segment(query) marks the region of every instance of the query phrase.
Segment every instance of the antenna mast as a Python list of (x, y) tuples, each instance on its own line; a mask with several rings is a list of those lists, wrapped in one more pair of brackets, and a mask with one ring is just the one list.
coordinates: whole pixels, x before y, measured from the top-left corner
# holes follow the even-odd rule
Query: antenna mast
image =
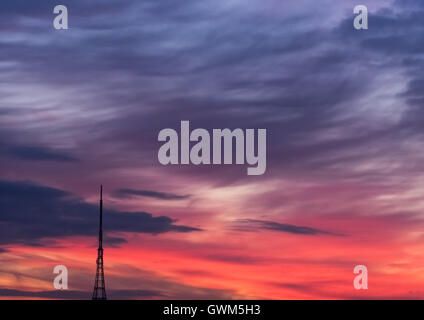
[(100, 189), (100, 210), (99, 233), (99, 237), (98, 256), (96, 262), (97, 265), (95, 282), (94, 289), (92, 297), (92, 300), (107, 300), (106, 294), (104, 276), (103, 252), (103, 239), (102, 222), (103, 208), (102, 191), (103, 189), (101, 184)]

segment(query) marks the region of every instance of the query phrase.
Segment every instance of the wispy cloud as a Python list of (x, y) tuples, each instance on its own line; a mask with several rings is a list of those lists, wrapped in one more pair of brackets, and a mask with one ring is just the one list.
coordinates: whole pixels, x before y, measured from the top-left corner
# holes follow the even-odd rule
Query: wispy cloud
[(325, 235), (340, 236), (341, 234), (309, 227), (275, 222), (273, 221), (258, 220), (252, 219), (240, 219), (235, 221), (233, 228), (240, 231), (260, 231), (267, 230), (279, 232), (295, 234), (300, 235)]
[(115, 191), (114, 195), (118, 197), (124, 198), (127, 197), (136, 196), (152, 198), (163, 200), (182, 200), (186, 199), (190, 197), (190, 195), (180, 195), (155, 191), (149, 190), (139, 190), (122, 188)]

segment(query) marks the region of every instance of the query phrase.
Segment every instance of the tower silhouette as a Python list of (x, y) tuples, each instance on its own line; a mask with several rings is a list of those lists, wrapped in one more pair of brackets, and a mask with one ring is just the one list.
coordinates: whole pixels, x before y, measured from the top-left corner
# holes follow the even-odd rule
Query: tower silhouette
[(105, 300), (107, 299), (106, 295), (104, 275), (103, 252), (103, 247), (102, 243), (103, 239), (102, 222), (103, 207), (102, 194), (102, 186), (100, 186), (100, 214), (99, 233), (99, 237), (98, 256), (96, 261), (97, 265), (95, 281), (93, 294), (92, 296), (92, 300)]

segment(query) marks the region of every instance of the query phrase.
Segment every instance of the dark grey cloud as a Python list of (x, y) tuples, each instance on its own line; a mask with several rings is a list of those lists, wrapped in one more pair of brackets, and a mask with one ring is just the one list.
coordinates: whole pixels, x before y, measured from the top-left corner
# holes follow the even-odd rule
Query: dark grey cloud
[[(0, 288), (0, 296), (5, 297), (39, 298), (71, 300), (87, 300), (91, 299), (91, 293), (82, 291), (70, 290), (37, 291), (29, 291), (10, 289)], [(164, 298), (160, 291), (144, 290), (109, 290), (108, 292), (109, 296), (116, 300), (141, 299), (145, 299)]]
[(240, 231), (262, 231), (266, 230), (287, 233), (295, 234), (300, 235), (325, 235), (340, 236), (341, 234), (331, 232), (309, 227), (304, 226), (300, 226), (289, 224), (280, 223), (272, 221), (261, 220), (249, 219), (240, 219), (235, 221), (234, 229)]
[(51, 149), (46, 147), (38, 146), (14, 145), (2, 144), (0, 147), (0, 155), (8, 157), (17, 158), (21, 160), (32, 161), (43, 161), (66, 162), (75, 162), (79, 160), (66, 152)]
[[(72, 236), (95, 236), (98, 228), (98, 206), (84, 202), (63, 190), (37, 185), (26, 182), (0, 181), (0, 204), (2, 211), (0, 218), (0, 224), (2, 231), (0, 235), (0, 243), (4, 244), (15, 243), (21, 243), (35, 245), (42, 245), (42, 239)], [(116, 246), (123, 242), (122, 238), (113, 236), (109, 238), (108, 233), (128, 232), (158, 234), (168, 232), (186, 232), (199, 231), (199, 229), (186, 226), (176, 225), (174, 220), (165, 216), (155, 217), (151, 214), (144, 212), (123, 212), (107, 209), (107, 204), (104, 211), (104, 225), (106, 240)]]
[(123, 198), (134, 196), (137, 196), (153, 198), (163, 200), (181, 200), (186, 199), (190, 197), (190, 195), (180, 195), (169, 193), (160, 192), (151, 190), (139, 190), (123, 188), (115, 191), (114, 195), (118, 197)]
[(123, 244), (127, 243), (127, 240), (123, 238), (117, 237), (105, 236), (103, 241), (105, 245), (105, 246), (112, 247), (118, 247)]

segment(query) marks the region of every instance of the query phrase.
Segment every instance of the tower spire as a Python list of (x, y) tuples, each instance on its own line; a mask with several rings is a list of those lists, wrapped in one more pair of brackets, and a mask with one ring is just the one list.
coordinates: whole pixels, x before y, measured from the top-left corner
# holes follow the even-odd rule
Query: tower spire
[(100, 189), (100, 210), (99, 233), (99, 237), (98, 256), (96, 261), (97, 267), (96, 271), (96, 275), (93, 294), (92, 297), (93, 300), (106, 300), (106, 294), (104, 276), (103, 253), (103, 237), (102, 222), (103, 208), (102, 191), (103, 189), (101, 184)]
[(99, 205), (100, 209), (100, 214), (99, 231), (99, 248), (101, 248), (103, 249), (102, 243), (103, 239), (102, 232), (102, 222), (103, 208), (102, 191), (103, 189), (101, 184), (100, 189), (100, 201)]

